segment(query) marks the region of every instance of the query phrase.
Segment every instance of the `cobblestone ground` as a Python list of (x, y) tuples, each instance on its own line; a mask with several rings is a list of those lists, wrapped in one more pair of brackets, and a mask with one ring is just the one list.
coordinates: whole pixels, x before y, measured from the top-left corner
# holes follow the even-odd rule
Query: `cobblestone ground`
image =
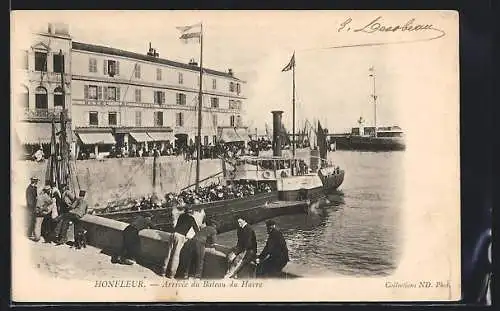
[(38, 243), (30, 241), (30, 245), (32, 253), (33, 263), (36, 268), (41, 273), (50, 275), (51, 277), (76, 280), (117, 279), (150, 279), (159, 277), (151, 270), (136, 264), (130, 266), (111, 263), (110, 256), (102, 253), (100, 249), (89, 246), (83, 249), (77, 250), (66, 245), (56, 246), (53, 244), (38, 242)]

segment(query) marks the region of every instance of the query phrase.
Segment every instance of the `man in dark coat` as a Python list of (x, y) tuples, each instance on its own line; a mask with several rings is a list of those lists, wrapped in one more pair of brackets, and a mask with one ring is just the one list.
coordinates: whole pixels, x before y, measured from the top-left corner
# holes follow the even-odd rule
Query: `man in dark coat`
[(285, 240), (282, 234), (278, 229), (275, 221), (271, 220), (266, 221), (266, 226), (268, 234), (268, 239), (264, 248), (256, 261), (258, 265), (256, 275), (262, 277), (278, 277), (282, 269), (285, 267), (289, 260), (288, 248)]
[(28, 226), (28, 237), (33, 237), (36, 217), (35, 218), (35, 213), (37, 198), (38, 191), (37, 188), (38, 178), (34, 177), (30, 178), (30, 183), (26, 189), (26, 198)]
[(225, 278), (232, 277), (236, 275), (245, 265), (251, 262), (256, 258), (257, 246), (255, 231), (253, 229), (247, 222), (246, 220), (238, 216), (236, 220), (238, 224), (237, 235), (237, 244), (231, 251), (228, 255), (228, 260), (231, 264), (239, 254), (245, 252), (240, 264), (239, 263), (234, 271), (227, 272)]
[(123, 232), (123, 246), (121, 251), (119, 255), (112, 256), (111, 263), (118, 263), (128, 265), (132, 265), (135, 263), (131, 260), (133, 259), (137, 260), (138, 256), (140, 252), (140, 243), (139, 232), (144, 229), (153, 229), (152, 216), (150, 213), (145, 213), (144, 216), (139, 215), (136, 219), (125, 228)]

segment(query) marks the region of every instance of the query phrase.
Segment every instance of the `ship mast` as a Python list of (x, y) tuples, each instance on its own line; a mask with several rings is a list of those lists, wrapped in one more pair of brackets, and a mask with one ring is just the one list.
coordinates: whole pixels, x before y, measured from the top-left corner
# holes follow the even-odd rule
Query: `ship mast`
[[(292, 69), (293, 70), (292, 77), (293, 75), (292, 82), (293, 91), (292, 94), (292, 102), (293, 106), (292, 121), (293, 122), (292, 129), (292, 147), (293, 157), (295, 160), (296, 152), (296, 144), (295, 139), (296, 141), (295, 132), (295, 116), (296, 112), (295, 101), (295, 64), (294, 62)], [(292, 176), (295, 172), (294, 171), (294, 166), (292, 166)], [(294, 54), (295, 56), (295, 52), (294, 50)]]
[(369, 76), (372, 77), (373, 83), (373, 91), (372, 95), (374, 106), (374, 134), (376, 138), (377, 136), (377, 104), (376, 85), (376, 79), (375, 70), (373, 66), (369, 68), (370, 73)]
[(196, 140), (197, 148), (197, 154), (196, 175), (196, 180), (195, 191), (198, 191), (199, 187), (200, 177), (200, 168), (201, 146), (201, 137), (202, 115), (202, 107), (203, 99), (202, 101), (203, 71), (203, 24), (201, 24), (200, 41), (200, 70), (199, 74), (200, 78), (199, 89), (199, 93), (198, 100), (199, 98), (198, 107), (198, 121), (197, 142)]

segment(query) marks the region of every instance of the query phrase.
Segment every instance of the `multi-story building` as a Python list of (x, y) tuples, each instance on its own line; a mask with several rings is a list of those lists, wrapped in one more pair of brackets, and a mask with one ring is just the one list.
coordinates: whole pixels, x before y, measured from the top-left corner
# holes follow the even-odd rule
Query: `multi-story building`
[[(112, 146), (120, 147), (143, 146), (148, 149), (155, 145), (163, 145), (167, 142), (179, 146), (192, 144), (196, 140), (198, 125), (198, 100), (200, 77), (198, 64), (191, 60), (188, 64), (160, 58), (156, 50), (150, 48), (144, 55), (114, 48), (72, 41), (67, 25), (51, 25), (45, 31), (35, 34), (29, 46), (22, 47), (19, 70), (21, 82), (15, 91), (22, 111), (17, 127), (21, 144), (37, 146), (50, 143), (51, 120), (58, 120), (63, 104), (68, 111), (69, 126), (75, 135), (70, 135), (73, 139), (72, 151), (85, 150), (89, 153), (109, 152)], [(245, 82), (235, 77), (231, 69), (226, 72), (204, 69), (202, 85), (203, 89), (201, 144), (214, 144), (217, 139), (230, 140), (238, 132), (247, 139), (242, 117), (243, 89)], [(64, 61), (65, 88), (63, 93), (61, 87), (61, 68)]]
[[(68, 133), (71, 134), (71, 47), (72, 41), (67, 26), (60, 24), (49, 24), (47, 28), (33, 34), (26, 40), (18, 40), (16, 46), (17, 51), (13, 56), (16, 65), (13, 69), (13, 98), (17, 102), (14, 111), (15, 136), (26, 154), (31, 154), (36, 149), (43, 145), (47, 153), (51, 137), (51, 122), (55, 121), (59, 131), (60, 114), (64, 106), (67, 110), (68, 124)], [(69, 134), (70, 140), (74, 137)], [(62, 83), (64, 78), (64, 90)], [(65, 72), (64, 77), (61, 72)]]
[[(143, 146), (147, 149), (168, 142), (180, 146), (194, 143), (197, 135), (198, 122), (199, 66), (193, 61), (187, 64), (160, 58), (157, 52), (151, 48), (145, 55), (107, 47), (77, 42), (72, 42), (72, 96), (73, 120), (76, 134), (80, 137), (82, 144), (94, 146), (100, 144), (99, 151), (107, 151), (109, 145), (114, 144), (128, 148), (134, 145)], [(230, 69), (226, 72), (204, 69), (203, 79), (202, 144), (206, 145), (215, 143), (219, 130), (225, 127), (241, 127), (242, 92), (244, 82), (235, 77)]]

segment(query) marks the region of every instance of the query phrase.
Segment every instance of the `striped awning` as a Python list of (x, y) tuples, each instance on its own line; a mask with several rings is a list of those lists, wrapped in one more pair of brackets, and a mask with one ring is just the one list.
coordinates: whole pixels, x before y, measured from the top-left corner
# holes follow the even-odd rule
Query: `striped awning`
[(148, 132), (147, 135), (148, 135), (155, 141), (172, 141), (174, 140), (174, 136), (172, 132)]
[(79, 137), (83, 144), (87, 145), (102, 144), (106, 145), (107, 144), (116, 144), (116, 142), (112, 134), (110, 133), (77, 133), (78, 137)]
[[(52, 128), (51, 123), (31, 123), (26, 122), (22, 123), (14, 124), (14, 128), (20, 143), (25, 144), (47, 144), (51, 142), (51, 136)], [(56, 134), (60, 128), (60, 124), (56, 123), (55, 126)]]
[(131, 132), (129, 133), (135, 141), (140, 142), (151, 142), (155, 140), (147, 134), (149, 133), (143, 132)]

